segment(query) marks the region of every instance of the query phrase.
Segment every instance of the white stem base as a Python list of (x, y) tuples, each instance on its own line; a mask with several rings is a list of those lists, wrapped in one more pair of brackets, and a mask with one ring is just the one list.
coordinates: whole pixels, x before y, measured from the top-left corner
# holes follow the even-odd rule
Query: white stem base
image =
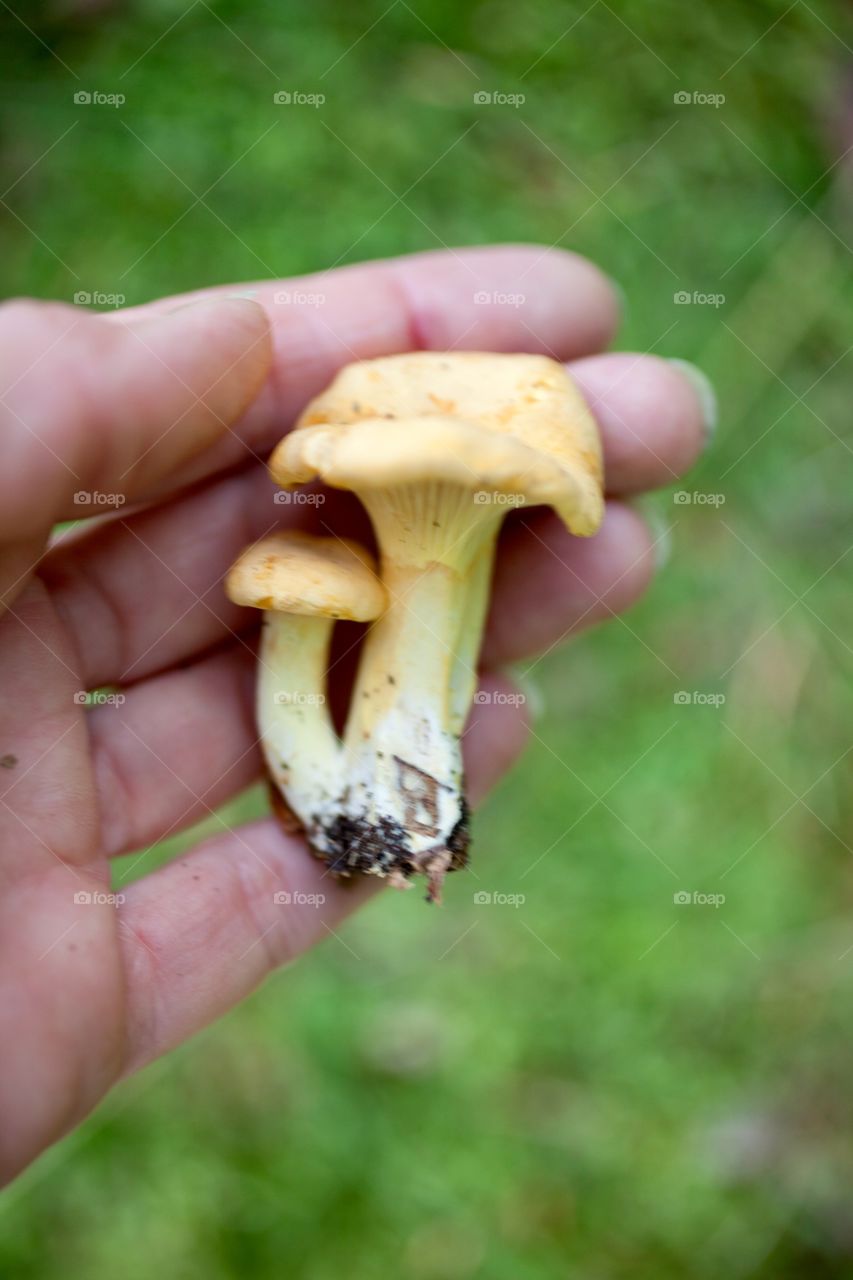
[(322, 849), (322, 835), (330, 813), (337, 809), (343, 785), (343, 752), (329, 715), (325, 689), (325, 677), (332, 626), (330, 619), (269, 612), (264, 614), (257, 692), (257, 716), (262, 748), (272, 780), (314, 847)]

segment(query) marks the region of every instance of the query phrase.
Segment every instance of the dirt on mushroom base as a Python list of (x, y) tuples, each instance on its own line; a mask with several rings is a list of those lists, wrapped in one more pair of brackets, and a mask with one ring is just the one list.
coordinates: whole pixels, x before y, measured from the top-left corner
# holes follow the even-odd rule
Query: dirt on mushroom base
[(440, 904), (443, 881), (446, 873), (467, 867), (470, 841), (469, 813), (467, 803), (463, 801), (463, 812), (446, 845), (439, 845), (416, 854), (411, 850), (406, 829), (391, 817), (381, 816), (375, 821), (339, 813), (325, 833), (327, 851), (314, 850), (335, 876), (346, 878), (355, 872), (383, 876), (394, 888), (410, 888), (412, 876), (423, 875), (427, 877), (427, 901)]
[(354, 874), (370, 874), (385, 877), (394, 888), (408, 889), (414, 876), (427, 875), (427, 901), (440, 905), (443, 880), (446, 873), (466, 868), (469, 862), (470, 830), (470, 809), (464, 799), (462, 816), (451, 834), (447, 847), (440, 846), (417, 855), (411, 852), (404, 827), (388, 816), (374, 823), (340, 813), (323, 832), (322, 842), (313, 843), (300, 820), (287, 803), (272, 777), (268, 775), (268, 790), (273, 814), (287, 835), (303, 834), (313, 854), (325, 863), (331, 873), (338, 879), (350, 878)]

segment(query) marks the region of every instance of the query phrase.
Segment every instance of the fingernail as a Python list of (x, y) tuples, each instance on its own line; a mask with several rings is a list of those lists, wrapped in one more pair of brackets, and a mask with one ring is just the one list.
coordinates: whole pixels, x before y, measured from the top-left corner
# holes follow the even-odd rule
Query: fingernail
[(671, 557), (673, 548), (672, 522), (667, 519), (654, 498), (637, 498), (629, 504), (639, 513), (647, 525), (651, 538), (656, 572), (660, 572), (668, 563)]
[(718, 401), (713, 385), (707, 375), (696, 365), (685, 360), (674, 358), (669, 361), (688, 381), (696, 393), (702, 409), (704, 430), (706, 439), (706, 447), (711, 443), (716, 432), (718, 417)]

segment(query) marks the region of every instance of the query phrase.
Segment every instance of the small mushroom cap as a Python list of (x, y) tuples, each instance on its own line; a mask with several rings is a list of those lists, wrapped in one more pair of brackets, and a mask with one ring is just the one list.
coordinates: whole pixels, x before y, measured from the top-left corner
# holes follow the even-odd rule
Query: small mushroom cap
[(240, 605), (293, 614), (371, 622), (386, 609), (387, 595), (375, 572), (375, 562), (370, 553), (353, 541), (292, 531), (272, 533), (247, 548), (238, 558), (227, 574), (225, 585), (228, 598)]
[(427, 480), (457, 483), (475, 492), (492, 490), (516, 494), (518, 503), (546, 503), (553, 506), (574, 534), (591, 534), (597, 529), (603, 512), (601, 447), (596, 424), (581, 394), (560, 364), (544, 356), (422, 352), (354, 363), (341, 370), (329, 388), (308, 404), (294, 431), (281, 442), (269, 463), (275, 482), (286, 488), (319, 476), (332, 486), (359, 490)]

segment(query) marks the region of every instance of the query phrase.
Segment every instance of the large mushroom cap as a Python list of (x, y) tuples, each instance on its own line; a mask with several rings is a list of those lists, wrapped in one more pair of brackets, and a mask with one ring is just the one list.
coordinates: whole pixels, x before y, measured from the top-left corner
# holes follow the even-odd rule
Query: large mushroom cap
[(274, 481), (286, 488), (318, 476), (337, 487), (359, 490), (429, 480), (457, 483), (474, 491), (513, 493), (518, 503), (550, 503), (574, 534), (591, 534), (598, 528), (603, 510), (601, 449), (596, 425), (578, 389), (558, 363), (544, 356), (424, 352), (355, 363), (342, 369), (329, 388), (308, 405), (291, 434), (276, 449), (269, 464)]
[(229, 599), (241, 605), (286, 613), (370, 622), (384, 611), (387, 602), (385, 589), (376, 575), (373, 556), (355, 542), (332, 537), (320, 537), (294, 531), (284, 531), (268, 535), (245, 550), (230, 569), (225, 584)]
[(469, 421), (452, 418), (413, 418), (365, 419), (353, 424), (302, 428), (285, 437), (270, 460), (270, 471), (276, 482), (284, 486), (306, 482), (318, 476), (332, 486), (364, 493), (415, 483), (440, 482), (471, 491), (473, 504), (490, 502), (495, 493), (507, 495), (507, 505), (547, 504), (553, 506), (573, 533), (592, 534), (600, 523), (601, 493), (597, 483), (577, 470), (513, 437), (494, 434)]

